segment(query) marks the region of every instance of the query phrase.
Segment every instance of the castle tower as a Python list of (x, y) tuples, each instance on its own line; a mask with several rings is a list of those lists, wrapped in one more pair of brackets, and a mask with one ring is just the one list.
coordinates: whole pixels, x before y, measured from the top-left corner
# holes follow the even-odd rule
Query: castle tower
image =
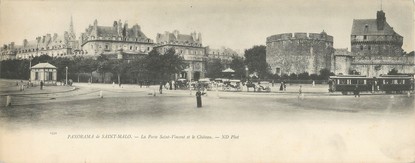
[(402, 46), (403, 42), (403, 37), (398, 34), (394, 30), (386, 21), (385, 13), (381, 10), (377, 12), (376, 19), (354, 19), (353, 22), (351, 36), (351, 51), (354, 55), (359, 56), (401, 56), (403, 52)]

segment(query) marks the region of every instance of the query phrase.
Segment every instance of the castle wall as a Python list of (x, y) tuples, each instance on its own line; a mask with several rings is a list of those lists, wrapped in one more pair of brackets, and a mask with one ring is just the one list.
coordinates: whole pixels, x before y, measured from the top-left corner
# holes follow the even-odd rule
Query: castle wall
[(400, 73), (409, 73), (414, 74), (415, 72), (414, 61), (415, 61), (413, 56), (392, 57), (390, 56), (379, 56), (375, 57), (355, 57), (352, 63), (351, 64), (350, 70), (354, 70), (362, 75), (365, 75), (370, 77), (374, 76), (378, 76), (382, 74), (387, 74), (390, 70), (395, 69)]
[(310, 74), (318, 74), (320, 70), (326, 68), (331, 70), (332, 60), (332, 56), (334, 52), (333, 45), (333, 37), (330, 36), (324, 33), (309, 33), (308, 38), (306, 33), (285, 33), (271, 36), (267, 38), (266, 59), (271, 68), (272, 73), (281, 75), (294, 73), (298, 74), (300, 73), (307, 72)]

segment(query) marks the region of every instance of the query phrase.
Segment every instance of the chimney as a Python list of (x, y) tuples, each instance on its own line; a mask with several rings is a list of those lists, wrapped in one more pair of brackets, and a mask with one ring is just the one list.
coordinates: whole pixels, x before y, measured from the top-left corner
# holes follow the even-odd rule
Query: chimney
[(178, 30), (174, 30), (173, 33), (176, 39), (178, 39), (179, 31)]
[(377, 11), (377, 20), (376, 18), (377, 24), (377, 29), (379, 30), (383, 30), (384, 28), (384, 24), (385, 26), (386, 20), (385, 13), (381, 10), (382, 11)]
[(58, 36), (57, 33), (54, 33), (53, 37), (53, 41), (57, 39)]
[(202, 43), (202, 37), (200, 31), (198, 34), (198, 41), (201, 45)]
[(23, 47), (25, 47), (29, 44), (28, 43), (27, 39), (24, 39), (23, 42)]

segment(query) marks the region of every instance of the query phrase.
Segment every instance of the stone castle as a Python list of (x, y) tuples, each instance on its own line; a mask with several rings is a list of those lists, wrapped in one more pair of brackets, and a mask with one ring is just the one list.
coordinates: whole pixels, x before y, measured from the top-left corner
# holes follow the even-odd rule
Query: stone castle
[[(320, 33), (285, 33), (270, 36), (266, 38), (266, 58), (272, 73), (280, 75), (293, 73), (298, 74), (306, 72), (310, 74), (319, 74), (320, 70), (327, 69), (336, 74), (359, 74), (369, 76), (377, 76), (385, 74), (394, 69), (400, 73), (411, 74), (415, 73), (413, 53), (407, 54), (402, 50), (403, 38), (387, 23), (384, 11), (378, 11), (375, 19), (354, 19), (351, 34), (351, 52), (346, 49), (333, 49), (333, 36), (328, 35), (324, 30)], [(194, 32), (187, 34), (182, 34), (178, 31), (159, 33), (156, 37), (156, 43), (145, 35), (137, 23), (130, 28), (126, 22), (116, 21), (110, 26), (99, 26), (97, 20), (87, 27), (77, 40), (73, 26), (72, 17), (68, 28), (62, 35), (54, 34), (47, 34), (32, 40), (24, 39), (21, 45), (17, 45), (13, 42), (0, 48), (0, 60), (15, 59), (28, 59), (45, 54), (54, 57), (89, 56), (97, 57), (101, 54), (107, 55), (113, 58), (128, 60), (147, 55), (153, 48), (162, 52), (169, 48), (174, 48), (177, 55), (181, 55), (190, 66), (179, 75), (185, 78), (192, 79), (203, 78), (206, 71), (206, 60), (218, 58), (228, 65), (234, 53), (224, 52), (207, 47), (203, 47), (201, 34)]]
[(357, 19), (353, 20), (351, 35), (351, 52), (346, 49), (333, 49), (333, 37), (328, 35), (324, 32), (317, 34), (310, 33), (307, 37), (307, 33), (294, 33), (294, 37), (291, 33), (274, 35), (267, 38), (266, 42), (267, 46), (267, 61), (270, 66), (272, 73), (280, 75), (293, 73), (297, 74), (307, 72), (310, 74), (318, 74), (320, 70), (326, 68), (337, 75), (356, 74), (365, 75), (370, 77), (385, 74), (394, 69), (403, 74), (415, 74), (414, 59), (414, 55), (405, 54), (402, 48), (403, 41), (403, 37), (396, 33), (390, 25), (386, 21), (385, 13), (378, 10), (376, 19)]
[(308, 72), (310, 74), (316, 74), (322, 69), (326, 68), (331, 69), (332, 57), (334, 52), (333, 43), (333, 37), (329, 35), (324, 31), (320, 33), (293, 33), (295, 34), (289, 33), (279, 34), (268, 37), (266, 41), (266, 58), (267, 62), (271, 68), (271, 72), (279, 75), (286, 74), (288, 75), (292, 73), (299, 74), (304, 72)]

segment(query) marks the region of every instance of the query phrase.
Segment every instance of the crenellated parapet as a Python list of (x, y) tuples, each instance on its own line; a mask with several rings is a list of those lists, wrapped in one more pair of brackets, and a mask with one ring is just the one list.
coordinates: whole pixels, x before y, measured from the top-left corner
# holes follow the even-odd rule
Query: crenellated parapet
[(296, 73), (294, 74), (299, 74), (304, 72), (308, 72), (310, 74), (318, 74), (321, 69), (331, 69), (334, 51), (333, 44), (333, 37), (329, 35), (324, 31), (320, 33), (285, 33), (274, 35), (267, 37), (266, 47), (266, 59), (273, 73), (278, 75)]
[(289, 41), (298, 40), (321, 41), (328, 42), (332, 44), (333, 42), (333, 36), (327, 35), (324, 31), (320, 33), (299, 33), (301, 32), (295, 33), (286, 33), (278, 34), (267, 37), (267, 38), (266, 42), (269, 43), (274, 42)]

